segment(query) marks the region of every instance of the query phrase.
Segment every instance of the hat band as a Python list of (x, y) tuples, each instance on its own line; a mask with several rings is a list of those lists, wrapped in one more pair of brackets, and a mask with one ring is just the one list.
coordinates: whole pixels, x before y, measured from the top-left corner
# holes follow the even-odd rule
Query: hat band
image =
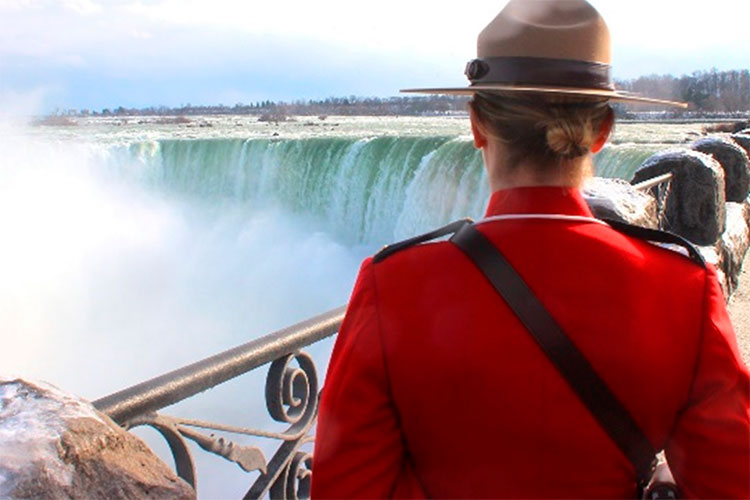
[(611, 91), (615, 89), (610, 72), (610, 65), (603, 63), (573, 60), (526, 57), (493, 57), (495, 58), (475, 59), (467, 63), (465, 74), (473, 84), (523, 84), (556, 86), (608, 90)]

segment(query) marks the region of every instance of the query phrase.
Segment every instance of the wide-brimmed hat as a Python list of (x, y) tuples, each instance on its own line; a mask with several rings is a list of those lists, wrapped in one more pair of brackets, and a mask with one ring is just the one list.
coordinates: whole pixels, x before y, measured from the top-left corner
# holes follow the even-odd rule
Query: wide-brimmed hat
[(477, 45), (477, 57), (466, 65), (465, 73), (471, 83), (468, 87), (405, 89), (401, 92), (440, 94), (459, 94), (469, 95), (479, 91), (495, 91), (550, 94), (608, 98), (612, 100), (658, 104), (686, 108), (688, 104), (645, 97), (616, 89), (611, 75), (611, 54), (609, 29), (598, 11), (585, 0), (511, 0), (492, 22), (479, 34)]

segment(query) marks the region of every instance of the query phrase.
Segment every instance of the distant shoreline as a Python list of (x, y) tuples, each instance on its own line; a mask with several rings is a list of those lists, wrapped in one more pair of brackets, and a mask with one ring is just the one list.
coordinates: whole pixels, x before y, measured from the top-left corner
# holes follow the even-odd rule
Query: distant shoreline
[[(681, 124), (710, 123), (725, 123), (729, 124), (742, 121), (734, 118), (669, 118), (659, 119), (655, 118), (645, 119), (635, 119), (619, 118), (617, 123), (624, 123), (635, 124), (648, 123)], [(750, 120), (750, 112), (745, 117)]]
[[(403, 118), (441, 118), (468, 119), (468, 113), (462, 112), (453, 113), (416, 115), (404, 114), (375, 115), (371, 114), (353, 115), (335, 115), (315, 116), (303, 114), (296, 115), (263, 116), (241, 113), (214, 113), (185, 115), (180, 113), (168, 114), (131, 114), (86, 116), (76, 115), (50, 115), (34, 117), (31, 122), (34, 126), (77, 126), (83, 121), (108, 122), (108, 121), (133, 124), (164, 125), (196, 125), (205, 124), (207, 119), (220, 117), (229, 118), (256, 118), (256, 121), (274, 123), (303, 121), (324, 123), (327, 119), (364, 117)], [(632, 113), (628, 116), (618, 117), (617, 122), (631, 124), (697, 124), (695, 123), (738, 125), (744, 128), (750, 128), (750, 112), (745, 113), (734, 113), (727, 116), (692, 116), (684, 117), (665, 116), (653, 113)]]

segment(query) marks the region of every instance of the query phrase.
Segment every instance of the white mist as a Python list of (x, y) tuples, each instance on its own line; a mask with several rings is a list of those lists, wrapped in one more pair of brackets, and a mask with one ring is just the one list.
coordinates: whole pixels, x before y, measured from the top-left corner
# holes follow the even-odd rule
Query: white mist
[[(93, 143), (69, 143), (30, 137), (19, 131), (0, 136), (0, 329), (2, 336), (0, 371), (51, 382), (67, 391), (95, 399), (345, 303), (362, 257), (369, 250), (348, 248), (280, 208), (269, 207), (251, 212), (241, 204), (225, 204), (219, 209), (189, 203), (115, 176), (110, 149)], [(172, 410), (187, 416), (246, 426), (268, 427), (262, 386), (265, 370), (242, 378)], [(232, 464), (197, 453), (200, 497), (242, 496), (252, 480)], [(311, 348), (323, 377), (331, 345), (330, 341)], [(164, 448), (156, 440), (148, 439), (156, 448)]]

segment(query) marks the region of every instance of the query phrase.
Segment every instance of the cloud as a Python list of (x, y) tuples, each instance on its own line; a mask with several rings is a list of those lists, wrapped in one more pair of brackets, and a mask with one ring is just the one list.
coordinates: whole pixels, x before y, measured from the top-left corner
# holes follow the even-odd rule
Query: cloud
[(43, 0), (2, 0), (0, 3), (0, 11), (8, 12), (24, 10), (42, 7)]
[(204, 29), (218, 29), (239, 34), (264, 35), (337, 43), (343, 51), (375, 48), (388, 51), (435, 52), (473, 52), (474, 38), (481, 27), (482, 21), (494, 15), (498, 3), (487, 0), (479, 1), (471, 10), (435, 9), (432, 3), (424, 1), (381, 0), (375, 9), (372, 5), (346, 0), (322, 0), (315, 2), (304, 2), (297, 0), (279, 0), (271, 2), (241, 2), (233, 0), (214, 0), (210, 3), (192, 0), (158, 0), (150, 2), (135, 1), (123, 6), (123, 11), (136, 18), (163, 26), (184, 27)]
[(96, 14), (103, 11), (103, 7), (99, 4), (92, 0), (63, 0), (63, 6), (79, 14), (86, 15)]
[(625, 2), (618, 0), (593, 0), (594, 4), (608, 22), (615, 46), (647, 48), (654, 52), (663, 52), (687, 54), (692, 50), (710, 47), (722, 47), (728, 50), (734, 46), (750, 49), (750, 39), (747, 35), (747, 20), (750, 16), (750, 2), (743, 0), (704, 0), (696, 4), (675, 0), (670, 1), (658, 0), (632, 0)]
[(64, 54), (59, 57), (57, 61), (59, 65), (63, 67), (76, 68), (82, 68), (88, 65), (87, 64), (86, 60), (82, 55), (78, 54)]
[(155, 36), (153, 34), (147, 31), (145, 31), (136, 29), (132, 31), (131, 30), (130, 36), (136, 39), (147, 40), (151, 39)]
[(60, 90), (52, 86), (41, 86), (31, 89), (20, 91), (13, 89), (0, 87), (0, 123), (10, 123), (25, 122), (29, 117), (41, 114), (45, 111), (45, 100)]
[[(53, 104), (63, 107), (101, 107), (204, 102), (220, 97), (228, 104), (245, 96), (251, 100), (304, 98), (335, 95), (391, 95), (398, 87), (463, 84), (462, 70), (466, 61), (474, 56), (476, 35), (501, 7), (496, 0), (476, 0), (470, 9), (444, 9), (424, 0), (382, 0), (377, 6), (344, 0), (250, 2), (229, 0), (0, 0), (0, 63), (4, 85), (19, 90), (52, 85), (64, 89), (53, 96), (66, 100)], [(675, 0), (592, 0), (608, 21), (613, 34), (616, 77), (627, 78), (650, 72), (686, 73), (715, 66), (722, 70), (748, 66), (742, 57), (750, 48), (743, 24), (750, 15), (750, 1), (715, 0), (703, 10), (690, 9)]]

